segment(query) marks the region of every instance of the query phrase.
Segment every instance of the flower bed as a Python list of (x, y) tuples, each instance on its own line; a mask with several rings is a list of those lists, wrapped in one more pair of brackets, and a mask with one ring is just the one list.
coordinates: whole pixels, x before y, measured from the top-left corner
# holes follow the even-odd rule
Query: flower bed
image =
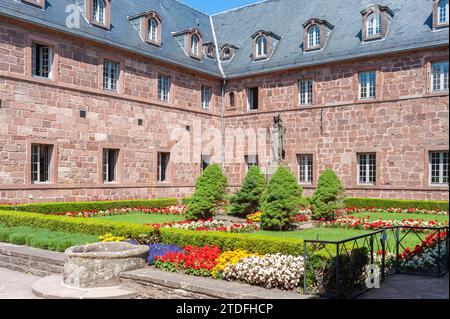
[(377, 230), (383, 228), (399, 226), (404, 227), (431, 227), (435, 228), (447, 226), (449, 221), (444, 222), (420, 220), (407, 219), (401, 220), (383, 220), (381, 219), (373, 221), (370, 220), (370, 215), (368, 218), (364, 218), (353, 216), (343, 216), (335, 219), (336, 220), (329, 221), (322, 219), (316, 222), (316, 225), (323, 227), (341, 228), (348, 229), (371, 230)]
[(437, 210), (429, 210), (414, 208), (386, 208), (370, 207), (366, 208), (350, 207), (351, 208), (346, 208), (335, 211), (335, 215), (338, 217), (346, 215), (352, 215), (364, 213), (383, 213), (412, 214), (435, 215), (439, 215), (444, 216), (449, 214), (449, 211)]
[(250, 221), (240, 224), (236, 223), (230, 226), (225, 226), (225, 223), (221, 221), (210, 219), (206, 220), (173, 222), (161, 224), (152, 224), (151, 226), (156, 229), (165, 228), (181, 229), (185, 230), (208, 231), (216, 231), (236, 233), (245, 233), (257, 231), (261, 228), (258, 225)]
[[(309, 209), (305, 209), (307, 210), (303, 210), (299, 213), (292, 217), (292, 222), (294, 223), (307, 222), (310, 220), (311, 212)], [(262, 214), (264, 213), (260, 212), (258, 212), (251, 214), (247, 215), (247, 220), (253, 222), (257, 223), (261, 222)]]
[(171, 205), (171, 206), (159, 208), (136, 207), (132, 208), (116, 208), (98, 211), (96, 210), (76, 212), (66, 212), (52, 213), (52, 215), (64, 216), (71, 217), (78, 217), (87, 218), (107, 216), (124, 215), (132, 214), (136, 213), (147, 214), (152, 214), (175, 215), (183, 215), (186, 209), (186, 205)]

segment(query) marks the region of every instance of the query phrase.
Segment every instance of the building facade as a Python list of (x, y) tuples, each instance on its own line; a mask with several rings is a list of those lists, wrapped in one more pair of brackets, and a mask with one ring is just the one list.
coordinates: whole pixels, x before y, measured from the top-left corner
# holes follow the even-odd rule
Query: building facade
[(448, 0), (401, 0), (372, 2), (347, 0), (341, 1), (271, 0), (209, 16), (176, 1), (130, 0), (1, 0), (0, 9), (0, 201), (18, 202), (99, 200), (186, 196), (193, 191), (196, 178), (210, 162), (221, 163), (232, 191), (238, 188), (249, 165), (259, 165), (269, 176), (275, 165), (270, 134), (275, 115), (279, 115), (285, 128), (285, 161), (309, 196), (313, 192), (320, 173), (327, 167), (334, 169), (343, 182), (348, 196), (448, 200), (449, 107), (448, 84)]

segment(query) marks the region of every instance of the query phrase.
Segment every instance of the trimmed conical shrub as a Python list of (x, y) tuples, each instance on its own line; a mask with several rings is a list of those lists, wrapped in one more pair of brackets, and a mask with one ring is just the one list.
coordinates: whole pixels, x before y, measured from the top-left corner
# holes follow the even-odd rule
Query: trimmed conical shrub
[(262, 195), (266, 188), (265, 178), (258, 166), (252, 166), (248, 171), (243, 182), (241, 189), (231, 198), (230, 203), (230, 211), (231, 215), (245, 218), (248, 215), (260, 211), (261, 207), (261, 199)]
[(340, 180), (334, 171), (330, 169), (326, 169), (320, 176), (318, 181), (317, 188), (311, 199), (312, 218), (315, 220), (324, 219), (329, 220), (335, 218), (334, 213), (337, 209), (341, 209), (344, 205), (343, 202), (345, 194), (344, 188)]
[(214, 164), (208, 166), (200, 177), (197, 178), (195, 191), (191, 199), (189, 200), (186, 211), (186, 217), (190, 220), (207, 219), (213, 217), (217, 207), (217, 203), (222, 200), (227, 184), (227, 179), (218, 164)]
[(261, 228), (268, 230), (285, 230), (290, 229), (292, 225), (291, 218), (299, 212), (299, 207), (303, 190), (301, 186), (297, 182), (296, 178), (292, 174), (289, 169), (283, 166), (279, 166), (276, 172), (269, 181), (268, 186), (262, 197), (262, 211)]

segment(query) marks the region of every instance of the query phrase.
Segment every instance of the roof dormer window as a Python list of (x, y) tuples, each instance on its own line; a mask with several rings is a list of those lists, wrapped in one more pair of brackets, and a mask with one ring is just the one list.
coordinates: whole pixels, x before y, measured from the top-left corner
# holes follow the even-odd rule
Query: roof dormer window
[(198, 56), (199, 52), (199, 37), (195, 34), (193, 34), (191, 38), (191, 54), (195, 56)]
[(370, 37), (377, 36), (381, 35), (381, 14), (379, 13), (372, 13), (367, 19), (367, 24), (366, 28), (367, 32), (367, 37)]
[(433, 7), (433, 28), (447, 27), (449, 24), (449, 1), (447, 0), (434, 0)]
[(102, 27), (108, 29), (110, 28), (110, 0), (86, 0), (86, 14), (90, 24)]
[(204, 44), (204, 52), (207, 57), (210, 58), (214, 59), (215, 57), (215, 45), (211, 42), (207, 42), (209, 43)]
[(162, 41), (162, 20), (160, 16), (156, 12), (152, 11), (147, 11), (149, 12), (144, 12), (136, 15), (129, 18), (134, 28), (139, 32), (142, 39), (147, 43), (155, 45), (160, 46)]
[(373, 5), (361, 11), (362, 19), (362, 41), (367, 41), (383, 39), (386, 35), (391, 21), (394, 16), (394, 12), (386, 6)]
[(273, 33), (271, 32), (261, 30), (252, 35), (253, 41), (253, 52), (252, 56), (254, 60), (265, 59), (270, 57), (274, 51), (278, 43), (281, 38)]
[(267, 40), (265, 36), (261, 36), (257, 38), (256, 43), (256, 58), (260, 58), (268, 56), (267, 55)]
[(303, 24), (304, 32), (304, 51), (308, 51), (319, 50), (324, 48), (331, 34), (331, 32), (334, 26), (324, 20), (321, 20), (316, 18), (312, 18)]
[(220, 48), (220, 59), (224, 61), (227, 61), (232, 59), (234, 55), (235, 50), (239, 48), (238, 47), (231, 44), (223, 44)]
[(45, 1), (47, 0), (20, 0), (24, 3), (33, 5), (43, 9), (45, 8)]
[(308, 30), (308, 39), (307, 44), (308, 42), (308, 48), (311, 49), (316, 47), (320, 47), (320, 43), (321, 39), (320, 34), (320, 27), (317, 25), (312, 25)]
[(155, 18), (150, 18), (148, 24), (148, 36), (150, 41), (154, 42), (158, 42), (158, 23)]

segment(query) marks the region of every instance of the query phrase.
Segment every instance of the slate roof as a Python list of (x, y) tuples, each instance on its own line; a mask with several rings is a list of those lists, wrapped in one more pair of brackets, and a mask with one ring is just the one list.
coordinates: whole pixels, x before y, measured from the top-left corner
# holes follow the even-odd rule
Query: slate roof
[[(134, 52), (215, 76), (222, 77), (221, 69), (216, 60), (205, 58), (198, 61), (187, 56), (171, 33), (197, 27), (203, 33), (203, 42), (215, 42), (219, 48), (226, 43), (238, 46), (232, 61), (223, 62), (221, 66), (228, 78), (330, 62), (366, 56), (379, 55), (391, 52), (438, 46), (448, 44), (448, 28), (438, 31), (432, 31), (432, 0), (268, 0), (210, 16), (174, 0), (123, 0), (111, 2), (111, 31), (89, 25), (84, 18), (80, 29), (70, 29), (65, 26), (66, 12), (66, 5), (85, 2), (82, 0), (47, 0), (46, 10), (42, 10), (22, 3), (18, 0), (0, 0), (0, 15), (11, 16), (83, 37), (102, 42)], [(388, 6), (395, 14), (385, 39), (368, 43), (361, 43), (361, 11), (374, 3)], [(144, 43), (127, 18), (149, 10), (155, 10), (162, 18), (163, 27), (162, 44), (160, 48)], [(303, 53), (303, 24), (311, 18), (323, 19), (335, 26), (324, 49), (320, 51)], [(252, 61), (252, 35), (259, 30), (269, 31), (281, 36), (280, 40), (270, 59), (261, 61)], [(218, 41), (214, 40), (213, 27)]]

